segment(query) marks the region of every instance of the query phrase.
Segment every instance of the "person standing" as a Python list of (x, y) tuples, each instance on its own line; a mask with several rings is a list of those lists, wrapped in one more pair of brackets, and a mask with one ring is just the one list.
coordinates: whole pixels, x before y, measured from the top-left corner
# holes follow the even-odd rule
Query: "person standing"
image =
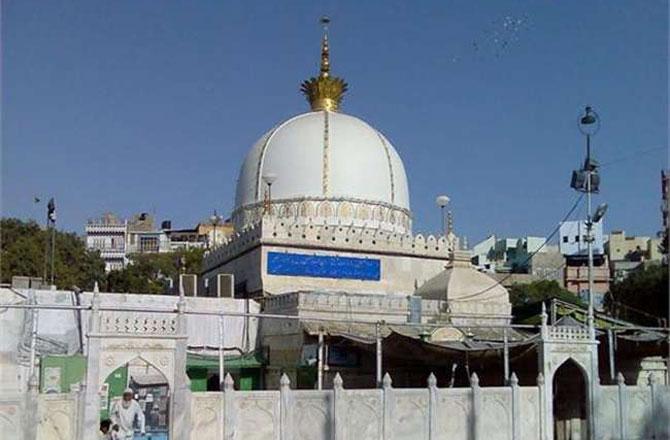
[(123, 394), (122, 400), (113, 404), (110, 416), (113, 424), (118, 425), (119, 438), (123, 440), (132, 440), (134, 436), (134, 425), (136, 418), (141, 435), (145, 436), (145, 416), (138, 402), (133, 397), (133, 389), (127, 388)]

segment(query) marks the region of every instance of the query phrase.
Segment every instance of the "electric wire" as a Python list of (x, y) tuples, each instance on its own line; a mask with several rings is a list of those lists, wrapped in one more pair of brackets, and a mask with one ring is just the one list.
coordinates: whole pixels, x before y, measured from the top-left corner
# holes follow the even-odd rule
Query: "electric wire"
[(668, 148), (664, 146), (659, 146), (643, 149), (637, 150), (613, 159), (607, 162), (605, 162), (599, 165), (601, 167), (609, 166), (615, 164), (634, 158), (647, 154), (655, 152), (661, 150)]
[[(558, 232), (562, 223), (563, 223), (569, 219), (580, 204), (583, 198), (583, 193), (580, 193), (570, 209), (567, 213), (542, 244), (525, 259), (522, 264), (524, 266), (538, 253), (542, 250), (545, 246)], [(475, 293), (464, 296), (454, 300), (454, 302), (469, 301), (485, 293), (498, 286), (515, 274), (511, 272), (490, 286)]]

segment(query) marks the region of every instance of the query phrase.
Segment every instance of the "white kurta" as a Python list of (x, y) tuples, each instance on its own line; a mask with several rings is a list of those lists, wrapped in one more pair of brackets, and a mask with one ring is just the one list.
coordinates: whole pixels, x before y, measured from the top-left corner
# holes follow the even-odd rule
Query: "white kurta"
[(134, 431), (133, 425), (136, 417), (137, 419), (141, 434), (145, 432), (145, 416), (137, 401), (132, 400), (126, 409), (121, 402), (123, 401), (115, 402), (112, 408), (110, 416), (112, 423), (119, 426), (119, 434), (122, 439), (133, 439)]

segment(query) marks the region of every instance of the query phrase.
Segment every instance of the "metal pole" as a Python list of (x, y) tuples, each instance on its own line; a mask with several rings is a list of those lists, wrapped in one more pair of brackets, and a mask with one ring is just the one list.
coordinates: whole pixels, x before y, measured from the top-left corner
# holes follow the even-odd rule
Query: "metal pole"
[(55, 272), (55, 222), (51, 220), (51, 276), (51, 285), (54, 286)]
[(614, 341), (612, 328), (607, 330), (608, 341), (609, 361), (609, 365), (610, 377), (613, 383), (615, 380), (615, 375), (616, 377), (615, 369), (614, 346)]
[(317, 363), (317, 389), (322, 391), (323, 387), (323, 367), (324, 345), (324, 337), (323, 332), (321, 329), (318, 334), (318, 340)]
[(507, 384), (509, 379), (509, 354), (508, 337), (508, 333), (507, 328), (503, 328), (503, 346), (504, 368), (504, 383)]
[(444, 211), (445, 207), (443, 206), (440, 207), (441, 211), (441, 234), (443, 234), (446, 236), (445, 222), (445, 218)]
[(551, 322), (550, 320), (551, 325), (555, 325), (557, 318), (557, 308), (556, 299), (552, 297), (551, 304), (551, 311), (550, 309), (551, 317)]
[[(31, 332), (30, 355), (29, 378), (33, 378), (35, 374), (36, 354), (36, 348), (38, 333), (38, 309), (34, 308), (31, 313), (32, 313), (32, 327)], [(37, 303), (36, 302), (36, 297), (33, 297), (33, 302)]]
[(375, 327), (376, 339), (376, 379), (377, 387), (382, 387), (382, 345), (381, 330), (381, 326), (379, 322), (377, 322)]
[(225, 345), (224, 332), (224, 316), (220, 314), (219, 319), (219, 348), (218, 352), (219, 358), (219, 379), (220, 391), (223, 391), (224, 387), (224, 379), (225, 375), (224, 362), (224, 349)]
[(592, 338), (594, 334), (593, 285), (593, 260), (592, 211), (592, 187), (591, 183), (592, 177), (592, 173), (590, 167), (590, 158), (591, 154), (590, 143), (590, 135), (587, 133), (587, 171), (587, 220), (586, 224), (587, 230), (588, 269), (588, 327)]

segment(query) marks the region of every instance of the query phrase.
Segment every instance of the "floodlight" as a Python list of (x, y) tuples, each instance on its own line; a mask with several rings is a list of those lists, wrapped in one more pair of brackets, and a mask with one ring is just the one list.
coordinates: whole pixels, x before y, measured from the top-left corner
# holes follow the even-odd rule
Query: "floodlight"
[(276, 173), (269, 172), (269, 173), (264, 174), (262, 178), (265, 183), (270, 186), (276, 181), (278, 177)]
[(436, 203), (440, 208), (444, 208), (450, 202), (450, 198), (448, 196), (444, 195), (438, 195), (436, 199)]
[(604, 216), (607, 210), (608, 206), (606, 203), (603, 203), (598, 206), (592, 218), (592, 222), (595, 223), (599, 222)]

